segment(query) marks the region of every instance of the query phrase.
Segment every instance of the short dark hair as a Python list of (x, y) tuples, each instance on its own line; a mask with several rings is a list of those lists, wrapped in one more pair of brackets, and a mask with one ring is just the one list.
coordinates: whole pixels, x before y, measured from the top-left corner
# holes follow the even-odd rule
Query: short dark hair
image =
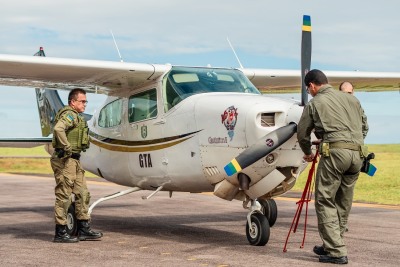
[(83, 94), (86, 95), (86, 91), (80, 88), (76, 88), (71, 91), (70, 92), (68, 96), (68, 103), (70, 103), (72, 99), (76, 99), (79, 94)]
[(305, 77), (304, 80), (305, 85), (307, 86), (311, 83), (313, 83), (318, 86), (325, 84), (328, 84), (328, 80), (325, 74), (321, 71), (317, 69), (313, 69), (308, 72)]

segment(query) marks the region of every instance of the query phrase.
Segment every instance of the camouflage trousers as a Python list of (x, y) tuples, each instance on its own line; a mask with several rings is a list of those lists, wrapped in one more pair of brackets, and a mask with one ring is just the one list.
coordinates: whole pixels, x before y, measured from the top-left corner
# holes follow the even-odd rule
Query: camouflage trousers
[(347, 249), (343, 240), (343, 236), (347, 227), (347, 223), (353, 200), (354, 189), (362, 164), (362, 160), (360, 156), (360, 152), (346, 149), (331, 149), (328, 157), (321, 156), (317, 171), (315, 189), (315, 205), (318, 221), (318, 228), (320, 236), (323, 242), (323, 246), (330, 256), (335, 257), (347, 256)]
[(55, 197), (56, 197), (54, 210), (55, 218), (55, 223), (61, 225), (67, 225), (67, 215), (68, 209), (71, 204), (73, 195), (75, 200), (75, 213), (78, 220), (89, 220), (90, 218), (88, 211), (90, 199), (90, 194), (87, 188), (86, 179), (84, 175), (85, 172), (82, 168), (80, 161), (71, 158), (61, 159), (53, 154), (50, 160), (51, 166), (53, 170), (56, 184), (55, 189)]

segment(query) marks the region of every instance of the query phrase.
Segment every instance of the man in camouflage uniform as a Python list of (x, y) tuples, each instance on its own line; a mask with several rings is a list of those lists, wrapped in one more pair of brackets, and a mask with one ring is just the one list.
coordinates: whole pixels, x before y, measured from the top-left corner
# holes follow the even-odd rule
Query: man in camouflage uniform
[(311, 148), (311, 133), (313, 129), (317, 138), (322, 140), (319, 146), (321, 156), (317, 172), (315, 188), (315, 208), (317, 213), (319, 234), (323, 242), (323, 246), (315, 246), (313, 250), (319, 257), (320, 262), (329, 263), (348, 264), (347, 250), (343, 240), (343, 235), (346, 229), (353, 198), (354, 187), (359, 175), (365, 153), (363, 143), (368, 127), (363, 126), (363, 111), (357, 98), (352, 95), (335, 90), (330, 86), (324, 73), (318, 70), (311, 70), (305, 77), (304, 82), (313, 98), (305, 107), (298, 125), (297, 133), (300, 146), (304, 153), (304, 160), (311, 162), (314, 157)]
[[(86, 92), (78, 88), (73, 90), (69, 93), (68, 100), (68, 104), (56, 114), (52, 145), (55, 149), (50, 161), (54, 174), (56, 183), (55, 192), (56, 199), (55, 204), (55, 222), (56, 224), (54, 242), (71, 243), (89, 239), (97, 239), (102, 237), (102, 233), (92, 231), (89, 224), (90, 217), (88, 213), (88, 207), (90, 200), (90, 194), (87, 187), (83, 169), (79, 160), (81, 151), (85, 151), (89, 146), (89, 140), (87, 123), (80, 113), (84, 112), (87, 103), (86, 98)], [(67, 232), (67, 214), (72, 198), (72, 192), (75, 197), (75, 211), (78, 222), (77, 223), (78, 237), (72, 237)]]

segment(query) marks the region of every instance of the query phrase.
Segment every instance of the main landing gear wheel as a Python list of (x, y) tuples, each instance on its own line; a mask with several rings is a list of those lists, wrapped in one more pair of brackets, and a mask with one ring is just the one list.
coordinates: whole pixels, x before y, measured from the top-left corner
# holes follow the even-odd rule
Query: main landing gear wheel
[(269, 199), (265, 200), (261, 199), (263, 200), (258, 200), (264, 210), (264, 214), (266, 217), (269, 223), (269, 226), (272, 227), (275, 223), (277, 219), (278, 213), (277, 205), (274, 199)]
[(75, 203), (73, 203), (69, 206), (67, 214), (67, 233), (71, 236), (75, 236), (77, 232), (77, 219), (75, 213)]
[(257, 212), (251, 215), (251, 226), (247, 221), (246, 228), (246, 235), (248, 240), (251, 245), (258, 246), (264, 246), (269, 241), (270, 231), (270, 227), (267, 218), (262, 214)]

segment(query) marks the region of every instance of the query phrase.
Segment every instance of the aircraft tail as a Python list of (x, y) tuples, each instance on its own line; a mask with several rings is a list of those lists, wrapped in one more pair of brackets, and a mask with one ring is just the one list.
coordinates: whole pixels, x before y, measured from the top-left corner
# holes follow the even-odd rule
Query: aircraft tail
[(36, 88), (36, 97), (38, 108), (40, 120), (42, 134), (43, 138), (49, 136), (53, 131), (55, 121), (55, 117), (58, 111), (65, 106), (59, 96), (58, 92), (56, 90), (42, 89)]

